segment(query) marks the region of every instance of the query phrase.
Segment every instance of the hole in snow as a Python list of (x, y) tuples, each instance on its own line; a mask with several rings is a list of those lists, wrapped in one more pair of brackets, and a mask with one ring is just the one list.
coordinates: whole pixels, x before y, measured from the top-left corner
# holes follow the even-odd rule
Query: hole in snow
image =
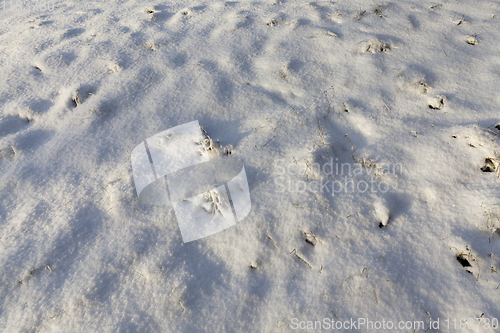
[(471, 265), (469, 261), (463, 256), (460, 253), (456, 258), (463, 267), (471, 267)]

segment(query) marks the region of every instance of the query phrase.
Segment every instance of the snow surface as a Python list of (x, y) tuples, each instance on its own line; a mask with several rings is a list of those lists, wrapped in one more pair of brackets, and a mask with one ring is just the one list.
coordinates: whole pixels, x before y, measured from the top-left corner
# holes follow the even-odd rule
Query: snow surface
[[(500, 222), (498, 162), (500, 155), (498, 131), (500, 100), (500, 3), (496, 1), (297, 1), (160, 1), (55, 1), (53, 11), (0, 8), (0, 331), (11, 332), (291, 332), (293, 317), (300, 321), (365, 317), (371, 320), (424, 321), (466, 318), (500, 318)], [(218, 234), (184, 244), (172, 206), (149, 206), (138, 201), (133, 179), (130, 154), (133, 148), (156, 133), (197, 119), (214, 142), (219, 141), (215, 154), (244, 161), (253, 209), (242, 221)], [(315, 181), (370, 182), (373, 177), (377, 191), (302, 191), (304, 184), (314, 189)], [(351, 175), (320, 173), (313, 164), (352, 167)], [(487, 157), (493, 172), (482, 172)], [(482, 326), (466, 331), (479, 332), (493, 331)], [(453, 332), (442, 327), (430, 331)], [(387, 191), (377, 190), (383, 183)]]

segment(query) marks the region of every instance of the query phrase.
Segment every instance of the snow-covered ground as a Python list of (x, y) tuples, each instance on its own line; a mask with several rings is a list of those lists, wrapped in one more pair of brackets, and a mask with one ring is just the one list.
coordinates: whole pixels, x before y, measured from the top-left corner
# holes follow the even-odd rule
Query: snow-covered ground
[[(1, 332), (289, 332), (331, 320), (412, 321), (424, 321), (425, 326), (391, 330), (402, 332), (490, 332), (486, 324), (500, 318), (500, 182), (497, 172), (500, 147), (497, 125), (500, 120), (500, 3), (496, 1), (308, 1), (296, 0), (266, 1), (65, 1), (31, 2), (30, 10), (13, 0), (0, 3), (0, 326)], [(137, 199), (130, 155), (135, 146), (157, 133), (197, 119), (217, 146), (211, 157), (241, 160), (245, 166), (252, 206), (250, 214), (234, 226), (205, 238), (184, 244), (172, 205), (150, 206)], [(365, 332), (367, 327), (344, 327), (344, 331)], [(469, 319), (469, 329), (460, 329), (460, 319)], [(429, 329), (430, 320), (439, 320), (441, 326)]]

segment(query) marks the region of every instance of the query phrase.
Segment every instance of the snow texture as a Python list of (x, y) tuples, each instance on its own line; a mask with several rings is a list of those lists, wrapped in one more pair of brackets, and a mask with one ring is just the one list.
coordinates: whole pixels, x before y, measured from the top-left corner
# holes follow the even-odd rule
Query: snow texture
[[(500, 319), (500, 183), (498, 171), (500, 156), (499, 123), (500, 97), (500, 5), (498, 1), (321, 1), (278, 0), (232, 1), (201, 0), (146, 2), (136, 0), (96, 1), (55, 0), (52, 9), (16, 9), (16, 1), (0, 3), (0, 332), (291, 332), (295, 321), (367, 318), (371, 320), (424, 321), (428, 329), (430, 320), (471, 318)], [(151, 206), (138, 199), (131, 162), (137, 160), (147, 166), (149, 156), (135, 154), (134, 148), (162, 131), (198, 120), (209, 138), (210, 157), (242, 161), (251, 199), (251, 211), (242, 221), (210, 236), (184, 244), (172, 204)], [(491, 332), (476, 323), (471, 332)], [(442, 327), (428, 332), (453, 332)], [(218, 193), (229, 200), (223, 186)]]

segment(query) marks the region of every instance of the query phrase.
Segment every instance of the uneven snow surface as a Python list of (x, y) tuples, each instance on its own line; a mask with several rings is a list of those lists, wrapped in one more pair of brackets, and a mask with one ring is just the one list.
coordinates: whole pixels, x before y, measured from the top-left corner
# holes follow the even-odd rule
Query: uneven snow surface
[[(16, 10), (16, 1), (0, 3), (0, 332), (291, 332), (306, 327), (307, 321), (328, 320), (424, 321), (426, 327), (391, 330), (401, 332), (425, 332), (431, 319), (442, 325), (427, 332), (492, 332), (482, 324), (500, 317), (500, 180), (497, 173), (500, 159), (499, 113), (500, 109), (500, 3), (496, 1), (300, 1), (296, 0), (266, 1), (54, 1), (52, 10)], [(241, 160), (245, 166), (252, 206), (250, 213), (238, 224), (208, 237), (184, 244), (172, 204), (150, 206), (138, 200), (129, 153), (146, 139), (169, 128), (198, 120), (213, 142), (212, 157)], [(453, 329), (453, 319), (482, 318), (467, 322), (472, 329)], [(367, 332), (366, 326), (342, 331)]]

